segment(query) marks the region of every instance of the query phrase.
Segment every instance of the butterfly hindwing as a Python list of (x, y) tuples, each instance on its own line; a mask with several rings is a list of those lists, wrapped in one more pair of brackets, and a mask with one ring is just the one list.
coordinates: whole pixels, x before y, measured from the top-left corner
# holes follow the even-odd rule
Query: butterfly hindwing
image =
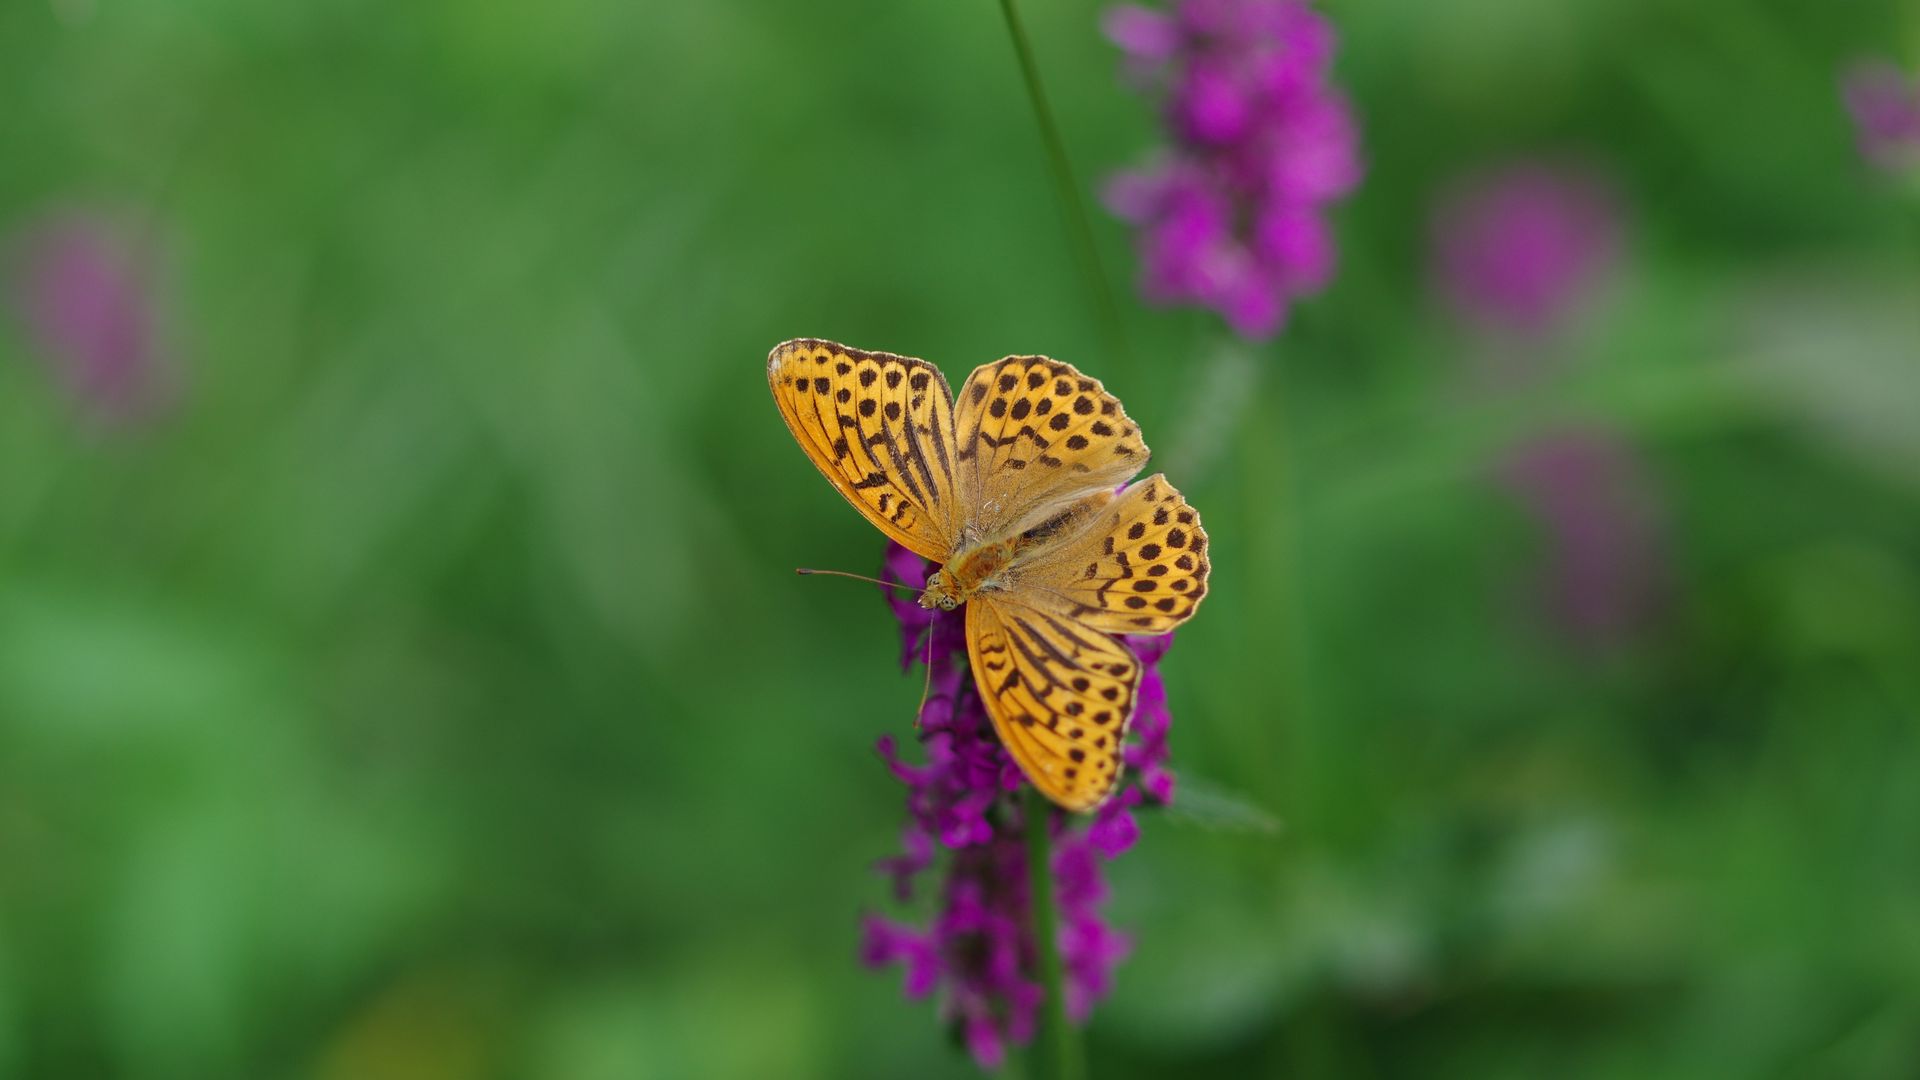
[(1207, 590), (1209, 567), (1206, 535), (1198, 515), (1162, 474), (1153, 474), (1087, 514), (1087, 523), (1053, 541), (1036, 546), (1011, 572), (1008, 588), (1028, 596), (1031, 604), (1107, 633), (1156, 635), (1169, 632), (1190, 617)]
[(1117, 487), (1143, 468), (1149, 453), (1136, 427), (1118, 402), (1100, 383), (1067, 364), (1039, 356), (1012, 356), (976, 369), (964, 383), (955, 406), (955, 435), (962, 487), (973, 513), (965, 525), (969, 539), (986, 538), (1025, 531), (1050, 513), (1092, 493)]
[(942, 561), (949, 556), (965, 512), (955, 479), (959, 467), (953, 445), (952, 397), (944, 376), (927, 361), (884, 353), (870, 353), (815, 339), (794, 339), (775, 348), (768, 358), (768, 382), (782, 414), (801, 448), (841, 494), (887, 536), (923, 556)]
[(1107, 635), (1005, 597), (976, 596), (967, 604), (967, 640), (976, 684), (1003, 745), (1035, 786), (1053, 802), (1071, 811), (1086, 811), (1102, 803), (1118, 784), (1122, 770), (1122, 746), (1133, 708), (1140, 672), (1139, 662), (1124, 645)]

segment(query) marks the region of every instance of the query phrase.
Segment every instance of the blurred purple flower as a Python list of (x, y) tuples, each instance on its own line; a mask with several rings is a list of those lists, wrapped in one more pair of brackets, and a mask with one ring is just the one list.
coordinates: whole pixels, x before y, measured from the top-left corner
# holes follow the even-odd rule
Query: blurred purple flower
[[(902, 966), (907, 996), (918, 999), (944, 987), (942, 1011), (982, 1067), (998, 1067), (1008, 1046), (1030, 1041), (1043, 992), (1035, 977), (1037, 956), (1031, 936), (1023, 803), (1015, 796), (1024, 781), (1018, 767), (1000, 744), (967, 669), (963, 615), (922, 609), (909, 593), (887, 592), (888, 601), (903, 629), (902, 667), (909, 670), (931, 652), (931, 687), (918, 721), (926, 764), (904, 762), (891, 735), (877, 741), (881, 757), (907, 788), (908, 817), (900, 853), (877, 864), (892, 879), (896, 900), (906, 902), (942, 847), (950, 851), (938, 912), (925, 930), (874, 916), (865, 918), (861, 958), (870, 967)], [(1084, 823), (1055, 814), (1053, 871), (1061, 917), (1058, 943), (1067, 977), (1067, 1009), (1075, 1021), (1084, 1021), (1109, 988), (1113, 971), (1131, 947), (1127, 938), (1107, 926), (1098, 910), (1107, 895), (1100, 864), (1129, 850), (1139, 833), (1131, 811), (1144, 801), (1169, 801), (1174, 781), (1166, 766), (1167, 709), (1157, 664), (1172, 639), (1168, 636), (1127, 638), (1146, 668), (1134, 721), (1140, 740), (1124, 751), (1137, 784), (1128, 784)], [(881, 577), (918, 587), (936, 566), (891, 543)]]
[(1863, 157), (1882, 170), (1900, 174), (1920, 169), (1920, 81), (1891, 63), (1881, 60), (1859, 60), (1848, 67), (1841, 79), (1842, 97), (1856, 129), (1856, 144)]
[(1433, 220), (1433, 271), (1439, 290), (1461, 318), (1483, 330), (1529, 337), (1544, 336), (1561, 328), (1615, 263), (1619, 250), (1619, 214), (1616, 200), (1604, 182), (1586, 172), (1523, 162), (1472, 177), (1443, 197)]
[(11, 243), (12, 307), (47, 366), (82, 410), (105, 423), (125, 424), (147, 418), (165, 404), (170, 367), (159, 338), (154, 284), (148, 255), (128, 232), (101, 214), (75, 212), (49, 217), (29, 227)]
[(1167, 12), (1131, 4), (1110, 8), (1102, 22), (1109, 37), (1125, 51), (1127, 71), (1162, 99), (1171, 144), (1156, 164), (1112, 177), (1105, 198), (1114, 213), (1139, 227), (1143, 293), (1155, 302), (1201, 304), (1221, 313), (1238, 334), (1254, 340), (1277, 333), (1294, 298), (1321, 290), (1332, 276), (1336, 250), (1324, 216), (1329, 204), (1351, 191), (1361, 177), (1356, 131), (1347, 101), (1327, 80), (1335, 38), (1330, 24), (1303, 0), (1180, 0)]
[(1657, 508), (1650, 483), (1630, 445), (1608, 432), (1574, 429), (1536, 438), (1509, 451), (1501, 479), (1526, 507), (1545, 534), (1549, 554), (1540, 591), (1549, 617), (1577, 644), (1594, 647), (1618, 644), (1650, 620), (1663, 599), (1664, 565)]

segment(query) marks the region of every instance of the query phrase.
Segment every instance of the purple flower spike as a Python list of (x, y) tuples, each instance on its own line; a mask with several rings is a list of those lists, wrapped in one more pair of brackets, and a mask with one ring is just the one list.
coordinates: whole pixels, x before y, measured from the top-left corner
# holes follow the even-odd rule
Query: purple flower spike
[(1540, 590), (1547, 614), (1574, 644), (1591, 648), (1620, 643), (1649, 621), (1662, 599), (1663, 564), (1656, 507), (1647, 478), (1630, 446), (1607, 432), (1573, 430), (1539, 438), (1510, 452), (1503, 478), (1540, 525), (1549, 554)]
[(1435, 215), (1433, 230), (1433, 271), (1440, 291), (1462, 320), (1484, 331), (1522, 337), (1545, 337), (1563, 326), (1613, 265), (1619, 249), (1618, 204), (1606, 186), (1596, 178), (1580, 172), (1536, 164), (1520, 164), (1473, 177), (1444, 197)]
[(1169, 12), (1128, 4), (1109, 9), (1102, 25), (1124, 52), (1130, 79), (1161, 99), (1171, 143), (1156, 164), (1112, 177), (1104, 195), (1111, 211), (1138, 227), (1143, 293), (1152, 302), (1202, 305), (1216, 310), (1244, 337), (1263, 340), (1279, 330), (1294, 299), (1323, 290), (1334, 272), (1335, 248), (1325, 217), (1328, 206), (1354, 189), (1362, 172), (1350, 107), (1327, 79), (1335, 39), (1330, 24), (1303, 0), (1179, 0)]
[[(931, 690), (918, 722), (926, 764), (904, 761), (892, 735), (876, 744), (886, 767), (906, 786), (908, 816), (900, 854), (878, 862), (900, 901), (911, 900), (919, 877), (934, 866), (941, 848), (949, 852), (936, 912), (925, 931), (871, 916), (864, 919), (861, 959), (870, 968), (901, 966), (909, 999), (941, 991), (940, 1013), (983, 1068), (997, 1068), (1009, 1048), (1031, 1041), (1044, 992), (1037, 979), (1038, 954), (1031, 936), (1032, 917), (1024, 830), (1026, 805), (1016, 797), (1024, 778), (998, 740), (966, 664), (965, 614), (922, 610), (911, 596), (890, 591), (887, 599), (902, 627), (903, 665), (910, 669), (931, 654)], [(1107, 892), (1101, 864), (1128, 851), (1139, 835), (1134, 808), (1171, 800), (1173, 776), (1166, 770), (1168, 715), (1157, 665), (1172, 640), (1169, 636), (1126, 638), (1144, 667), (1134, 726), (1140, 741), (1124, 749), (1133, 779), (1088, 819), (1054, 814), (1052, 871), (1061, 918), (1057, 943), (1066, 975), (1066, 1005), (1075, 1022), (1083, 1022), (1111, 986), (1112, 974), (1131, 948), (1129, 939), (1106, 925), (1099, 912)], [(938, 567), (890, 543), (882, 579), (918, 586)]]
[(1889, 62), (1865, 59), (1850, 66), (1841, 79), (1842, 97), (1855, 126), (1857, 149), (1866, 160), (1879, 169), (1898, 174), (1920, 171), (1920, 78), (1914, 78)]
[(30, 228), (13, 243), (13, 306), (33, 343), (76, 404), (90, 416), (110, 424), (127, 424), (152, 416), (165, 402), (169, 364), (160, 344), (154, 289), (147, 256), (129, 233), (102, 215), (85, 212), (53, 216)]

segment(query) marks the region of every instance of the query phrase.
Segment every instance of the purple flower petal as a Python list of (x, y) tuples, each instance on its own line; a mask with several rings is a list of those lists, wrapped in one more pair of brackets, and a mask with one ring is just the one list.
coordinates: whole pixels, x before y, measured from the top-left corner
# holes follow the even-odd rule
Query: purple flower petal
[(1140, 834), (1131, 810), (1142, 800), (1139, 788), (1129, 787), (1098, 810), (1092, 823), (1088, 828), (1087, 837), (1092, 848), (1108, 859), (1117, 858), (1132, 847)]
[(964, 1027), (965, 1040), (970, 1054), (981, 1068), (991, 1071), (999, 1068), (1004, 1063), (1004, 1047), (999, 1030), (992, 1015), (983, 1011), (968, 1017)]
[(905, 976), (904, 991), (909, 998), (921, 998), (931, 993), (937, 985), (939, 974), (939, 958), (933, 942), (925, 935), (909, 927), (870, 916), (863, 920), (861, 960), (867, 967), (880, 968), (898, 964), (903, 967)]

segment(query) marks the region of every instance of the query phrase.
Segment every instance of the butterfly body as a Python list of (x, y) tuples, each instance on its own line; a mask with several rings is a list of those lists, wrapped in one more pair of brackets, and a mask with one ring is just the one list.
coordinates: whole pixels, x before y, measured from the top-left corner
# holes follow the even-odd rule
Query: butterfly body
[(842, 495), (888, 537), (939, 565), (920, 595), (921, 606), (952, 611), (964, 606), (969, 657), (976, 686), (1002, 743), (1034, 785), (1058, 805), (1081, 812), (1100, 805), (1119, 783), (1122, 745), (1139, 681), (1140, 663), (1117, 635), (1167, 633), (1191, 616), (1208, 588), (1207, 537), (1192, 506), (1159, 474), (1127, 485), (1148, 458), (1146, 446), (1120, 404), (1100, 384), (1069, 365), (1040, 356), (1011, 356), (974, 370), (955, 396), (937, 367), (916, 358), (863, 351), (816, 339), (798, 339), (775, 347), (768, 360), (768, 382), (784, 419), (802, 449)]
[(993, 588), (996, 576), (1012, 562), (1018, 541), (1011, 539), (979, 545), (955, 554), (941, 569), (930, 576), (920, 599), (921, 607), (951, 611), (965, 603), (980, 590)]

